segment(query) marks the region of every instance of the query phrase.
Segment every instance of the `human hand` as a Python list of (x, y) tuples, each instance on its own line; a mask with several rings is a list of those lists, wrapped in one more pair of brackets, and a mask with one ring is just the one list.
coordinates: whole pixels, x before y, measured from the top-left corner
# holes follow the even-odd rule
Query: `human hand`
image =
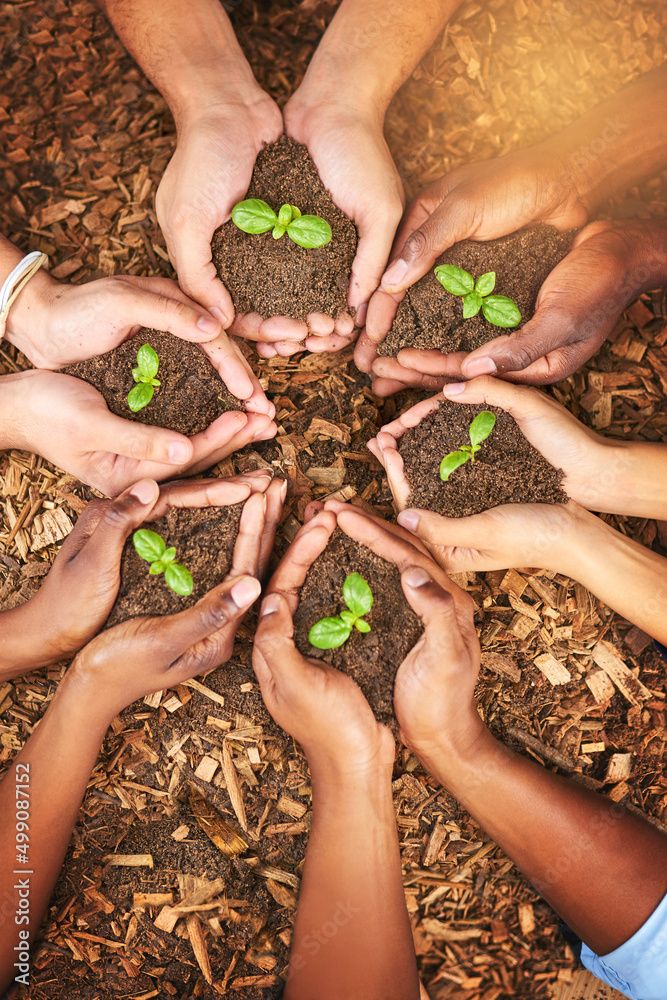
[(26, 284), (10, 309), (7, 324), (7, 339), (21, 350), (36, 368), (54, 369), (109, 352), (144, 327), (167, 331), (185, 340), (199, 342), (210, 341), (221, 333), (220, 322), (182, 292), (175, 282), (165, 278), (121, 275), (99, 279), (78, 285), (61, 283), (52, 278), (42, 269)]
[(379, 357), (372, 366), (379, 383), (373, 387), (385, 393), (407, 385), (434, 388), (449, 380), (495, 372), (515, 382), (541, 384), (559, 381), (571, 375), (597, 351), (612, 330), (621, 312), (645, 290), (661, 283), (667, 275), (665, 252), (667, 245), (667, 227), (661, 222), (625, 220), (617, 222), (593, 222), (578, 234), (569, 253), (548, 276), (539, 291), (534, 317), (515, 332), (498, 337), (469, 354), (459, 353), (444, 355), (438, 351), (402, 350), (396, 359)]
[(260, 593), (259, 571), (266, 503), (261, 492), (248, 497), (242, 513), (230, 571), (223, 583), (213, 589), (191, 608), (178, 614), (153, 618), (134, 618), (103, 633), (94, 639), (78, 654), (70, 669), (70, 682), (88, 692), (92, 713), (109, 721), (130, 703), (154, 691), (177, 686), (190, 678), (221, 665), (228, 660), (232, 652), (237, 629), (244, 614)]
[(589, 209), (580, 198), (568, 163), (562, 162), (559, 154), (544, 145), (495, 159), (467, 165), (455, 169), (422, 190), (409, 205), (396, 235), (391, 263), (384, 274), (379, 288), (370, 301), (367, 322), (367, 335), (373, 343), (380, 344), (390, 329), (399, 304), (408, 288), (427, 273), (441, 254), (455, 243), (467, 239), (485, 241), (501, 237), (533, 223), (542, 222), (563, 230), (585, 225)]
[[(553, 467), (564, 472), (562, 487), (568, 495), (580, 505), (595, 510), (614, 510), (614, 484), (624, 479), (626, 464), (623, 442), (600, 436), (580, 422), (567, 409), (539, 390), (511, 384), (493, 377), (480, 377), (466, 383), (454, 383), (443, 386), (443, 395), (453, 403), (470, 404), (486, 404), (498, 407), (510, 413), (527, 439)], [(404, 510), (409, 503), (410, 489), (404, 474), (403, 460), (397, 445), (407, 429), (415, 427), (430, 413), (439, 408), (442, 398), (437, 396), (421, 402), (381, 429), (377, 437), (368, 442), (368, 447), (384, 466), (398, 510)]]
[[(329, 100), (324, 111), (321, 101), (311, 101), (304, 83), (284, 108), (287, 134), (306, 145), (316, 165), (321, 178), (336, 204), (356, 225), (360, 237), (353, 265), (348, 295), (348, 306), (356, 311), (354, 325), (348, 316), (333, 323), (329, 318), (330, 336), (308, 337), (306, 346), (310, 351), (337, 350), (347, 345), (355, 335), (354, 326), (363, 327), (368, 300), (377, 287), (388, 257), (404, 203), (403, 187), (383, 135), (382, 118), (365, 108), (337, 105)], [(325, 332), (322, 322), (321, 333)]]
[(253, 648), (253, 664), (267, 708), (277, 723), (301, 744), (311, 764), (320, 773), (358, 772), (393, 763), (394, 743), (388, 729), (378, 723), (361, 691), (351, 678), (322, 661), (303, 657), (296, 649), (293, 639), (293, 615), (298, 605), (300, 591), (310, 566), (325, 549), (336, 526), (336, 516), (324, 511), (300, 529), (271, 579), (262, 606)]
[(192, 474), (210, 467), (230, 454), (254, 440), (261, 440), (275, 435), (275, 426), (267, 414), (230, 411), (221, 415), (206, 430), (189, 438), (165, 429), (125, 420), (110, 413), (101, 395), (90, 385), (71, 376), (37, 369), (3, 377), (0, 381), (0, 442), (2, 447), (22, 448), (36, 453), (108, 495), (115, 496), (131, 484), (144, 477), (160, 480), (177, 476), (185, 472)]
[[(268, 493), (271, 473), (261, 471), (231, 478), (167, 483), (161, 488), (151, 479), (141, 480), (114, 501), (96, 501), (89, 503), (78, 518), (72, 531), (63, 543), (52, 567), (36, 595), (13, 612), (24, 639), (23, 667), (31, 669), (70, 656), (88, 642), (105, 622), (116, 598), (120, 584), (120, 564), (124, 544), (131, 533), (143, 523), (163, 516), (169, 508), (224, 506), (245, 501), (253, 492)], [(272, 509), (264, 521), (275, 528), (276, 512)], [(27, 649), (32, 640), (35, 649)]]

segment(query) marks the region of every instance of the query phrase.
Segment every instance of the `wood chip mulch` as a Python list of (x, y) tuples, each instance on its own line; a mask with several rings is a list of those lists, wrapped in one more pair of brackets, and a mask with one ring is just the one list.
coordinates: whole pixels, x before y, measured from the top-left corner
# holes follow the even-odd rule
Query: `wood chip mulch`
[[(191, 997), (268, 998), (285, 970), (311, 811), (306, 761), (264, 711), (250, 664), (252, 620), (242, 626), (232, 662), (240, 680), (234, 705), (221, 703), (215, 673), (129, 707), (113, 724), (93, 774), (34, 957), (31, 999)], [(156, 186), (175, 146), (170, 113), (89, 0), (0, 2), (5, 86), (0, 98), (1, 231), (22, 248), (48, 252), (54, 276), (76, 282), (115, 273), (172, 275), (153, 207)], [(490, 728), (515, 748), (648, 815), (663, 830), (667, 821), (667, 779), (663, 776), (667, 687), (664, 662), (647, 637), (566, 577), (529, 569), (468, 575), (463, 582), (480, 610), (483, 661), (478, 700)], [(491, 0), (465, 4), (390, 107), (386, 132), (409, 194), (455, 165), (521, 148), (559, 129), (617, 89), (664, 61), (667, 10), (641, 0)], [(394, 785), (406, 894), (423, 978), (432, 996), (465, 1000), (544, 999), (573, 979), (576, 962), (557, 930), (558, 919), (488, 837), (405, 749), (399, 752)], [(221, 474), (269, 465), (287, 474), (291, 487), (277, 547), (281, 552), (297, 530), (308, 500), (336, 495), (389, 518), (392, 500), (381, 469), (364, 446), (380, 425), (418, 398), (411, 392), (386, 401), (376, 399), (347, 354), (271, 360), (255, 367), (277, 405), (280, 436), (221, 463)], [(610, 342), (584, 369), (552, 391), (583, 421), (603, 433), (656, 441), (667, 437), (667, 308), (657, 292), (634, 304), (619, 321)], [(35, 456), (15, 451), (0, 457), (0, 603), (5, 609), (33, 595), (76, 517), (95, 492)], [(282, 102), (298, 82), (336, 4), (325, 0), (245, 2), (229, 5), (241, 40), (260, 82)], [(0, 687), (0, 761), (6, 767), (41, 717), (67, 665), (61, 664)], [(665, 215), (667, 186), (664, 175), (609, 206), (610, 215)], [(647, 519), (606, 517), (620, 531), (665, 554), (665, 528)], [(7, 344), (0, 348), (0, 375), (28, 366)]]

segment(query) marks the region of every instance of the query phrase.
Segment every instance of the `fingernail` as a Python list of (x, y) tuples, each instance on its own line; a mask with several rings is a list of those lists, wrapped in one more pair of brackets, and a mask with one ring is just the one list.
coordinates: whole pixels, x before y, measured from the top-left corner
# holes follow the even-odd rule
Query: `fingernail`
[(482, 357), (462, 362), (462, 366), (466, 375), (471, 378), (487, 374), (493, 374), (497, 370), (496, 365), (492, 358), (488, 357)]
[(213, 310), (211, 310), (211, 315), (207, 314), (202, 314), (197, 321), (197, 327), (204, 332), (211, 333), (218, 332), (222, 320), (213, 317)]
[(263, 602), (260, 612), (260, 617), (275, 613), (278, 609), (280, 604), (280, 598), (278, 594), (272, 594), (267, 596)]
[(400, 284), (408, 269), (408, 261), (400, 258), (391, 264), (383, 276), (381, 282), (382, 287), (391, 290), (393, 286)]
[(360, 328), (364, 326), (366, 320), (367, 308), (368, 308), (367, 303), (363, 303), (357, 308), (355, 313), (354, 320), (355, 326)]
[(442, 391), (445, 396), (454, 396), (463, 393), (466, 387), (466, 382), (455, 382), (453, 383), (448, 383), (444, 385)]
[(284, 480), (281, 486), (281, 501), (284, 502), (286, 498), (288, 486), (288, 484), (287, 480)]
[(182, 464), (188, 462), (191, 456), (191, 449), (189, 445), (184, 442), (178, 441), (174, 441), (169, 446), (168, 455), (171, 462), (175, 464)]
[(132, 487), (129, 495), (136, 497), (142, 505), (147, 505), (153, 501), (158, 490), (157, 482), (147, 479), (139, 482)]
[(231, 325), (231, 318), (224, 314), (219, 308), (215, 307), (209, 307), (208, 312), (225, 328)]
[(403, 527), (411, 531), (416, 531), (419, 523), (419, 516), (415, 511), (407, 510), (399, 513), (397, 519), (398, 523)]
[(424, 569), (417, 567), (413, 567), (406, 571), (403, 577), (404, 581), (411, 587), (418, 588), (430, 582), (430, 576)]
[(259, 595), (261, 591), (261, 586), (258, 580), (250, 577), (241, 580), (234, 584), (231, 590), (231, 595), (237, 607), (242, 608), (250, 605)]

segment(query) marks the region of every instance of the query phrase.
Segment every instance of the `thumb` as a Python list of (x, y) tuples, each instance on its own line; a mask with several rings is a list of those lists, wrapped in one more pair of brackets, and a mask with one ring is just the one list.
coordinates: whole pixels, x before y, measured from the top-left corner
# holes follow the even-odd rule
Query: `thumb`
[(88, 423), (89, 450), (102, 451), (139, 461), (148, 461), (179, 466), (187, 465), (193, 457), (193, 445), (188, 437), (165, 429), (128, 420), (117, 416), (104, 408), (95, 414), (95, 418)]
[(287, 672), (302, 672), (304, 661), (296, 649), (293, 639), (293, 620), (285, 597), (280, 592), (274, 592), (265, 597), (260, 610), (258, 624), (254, 639), (252, 660), (254, 670), (263, 692), (281, 680)]
[(170, 234), (168, 249), (176, 270), (180, 286), (189, 296), (202, 304), (219, 320), (225, 329), (232, 325), (235, 313), (230, 294), (218, 277), (216, 268), (212, 260), (211, 243), (213, 232), (205, 232), (188, 226)]
[[(451, 659), (467, 651), (458, 616), (456, 601), (453, 595), (439, 585), (423, 567), (413, 566), (405, 569), (400, 576), (405, 595), (411, 607), (423, 622), (425, 628), (423, 652), (432, 651), (437, 653), (440, 660), (444, 657)], [(470, 628), (474, 632), (473, 612), (468, 607), (466, 615)]]
[[(401, 215), (400, 210), (395, 215), (389, 212), (377, 217), (370, 217), (359, 221), (359, 238), (356, 255), (352, 267), (348, 303), (351, 308), (358, 309), (367, 304), (371, 295), (378, 287), (388, 260), (397, 225)], [(355, 325), (363, 327), (365, 319), (365, 309), (355, 317)]]
[(439, 256), (456, 242), (463, 238), (468, 227), (456, 222), (453, 211), (444, 202), (407, 238), (398, 255), (392, 262), (382, 278), (380, 287), (383, 291), (394, 293), (403, 291), (413, 284), (430, 270)]
[(261, 592), (260, 580), (248, 575), (227, 579), (220, 585), (209, 592), (189, 610), (159, 619), (159, 646), (174, 677), (169, 680), (176, 682), (181, 679), (221, 664), (221, 652), (230, 637), (225, 634), (230, 626), (235, 626)]
[(150, 479), (143, 479), (125, 491), (117, 498), (108, 504), (94, 530), (86, 542), (86, 551), (92, 554), (101, 567), (116, 566), (119, 562), (123, 547), (131, 532), (148, 518), (159, 497), (160, 493), (157, 483)]
[[(405, 509), (398, 514), (397, 523), (414, 534), (427, 545), (450, 549), (461, 547), (469, 548), (473, 551), (484, 548), (489, 542), (486, 530), (488, 520), (485, 514), (480, 514), (457, 518), (450, 518), (427, 510), (415, 509)], [(492, 528), (491, 522), (488, 527)]]
[(196, 302), (186, 297), (173, 297), (151, 289), (134, 285), (126, 285), (129, 290), (118, 310), (118, 319), (126, 322), (128, 327), (139, 325), (148, 329), (165, 330), (180, 338), (188, 341), (201, 342), (211, 340), (221, 332), (221, 319), (216, 318)]

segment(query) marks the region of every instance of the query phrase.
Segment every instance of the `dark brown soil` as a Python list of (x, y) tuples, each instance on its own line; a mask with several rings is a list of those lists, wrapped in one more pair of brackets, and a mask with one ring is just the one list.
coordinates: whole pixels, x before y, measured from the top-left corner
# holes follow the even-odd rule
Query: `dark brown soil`
[[(108, 353), (63, 368), (62, 372), (79, 378), (92, 385), (102, 394), (110, 411), (118, 416), (150, 425), (163, 427), (190, 436), (205, 430), (216, 418), (229, 410), (244, 410), (243, 403), (230, 393), (213, 366), (199, 346), (176, 337), (167, 332), (145, 329)], [(128, 392), (135, 386), (131, 371), (136, 367), (137, 351), (145, 342), (151, 345), (159, 356), (160, 364), (157, 377), (161, 382), (148, 406), (134, 414), (127, 403)]]
[[(300, 600), (294, 619), (294, 636), (296, 646), (303, 655), (321, 659), (351, 676), (360, 687), (379, 721), (390, 724), (394, 718), (393, 705), (394, 679), (399, 666), (423, 633), (423, 626), (404, 596), (397, 567), (336, 529), (327, 548), (311, 567), (301, 591)], [(345, 578), (356, 571), (369, 583), (375, 601), (366, 619), (372, 630), (364, 635), (355, 628), (346, 643), (337, 649), (319, 650), (308, 642), (309, 629), (320, 619), (339, 615), (345, 607), (342, 597), (342, 588)]]
[[(576, 229), (562, 233), (551, 226), (539, 225), (501, 238), (485, 242), (466, 240), (454, 245), (438, 258), (435, 265), (450, 264), (458, 266), (469, 272), (475, 279), (485, 272), (496, 271), (496, 282), (493, 294), (505, 295), (516, 303), (522, 316), (522, 325), (533, 317), (538, 293), (547, 276), (570, 250)], [(486, 320), (481, 311), (476, 316), (463, 320), (462, 298), (447, 292), (439, 282), (432, 269), (409, 289), (399, 307), (393, 326), (384, 342), (378, 349), (379, 355), (396, 356), (402, 348), (438, 349), (445, 353), (474, 350), (500, 335), (513, 332), (493, 325)]]
[(334, 316), (347, 311), (347, 295), (352, 263), (356, 254), (357, 232), (353, 222), (336, 207), (321, 180), (306, 147), (283, 135), (277, 142), (266, 147), (258, 156), (246, 198), (258, 198), (267, 202), (277, 212), (283, 203), (295, 204), (303, 214), (315, 214), (329, 222), (332, 230), (332, 241), (322, 248), (304, 249), (285, 236), (275, 241), (270, 232), (254, 235), (244, 233), (230, 220), (215, 232), (212, 244), (213, 259), (221, 279), (229, 290), (236, 310), (240, 313), (256, 312), (265, 318), (281, 315), (303, 320), (312, 311)]
[(211, 589), (223, 581), (230, 567), (243, 504), (239, 503), (231, 506), (188, 509), (170, 509), (166, 515), (145, 526), (162, 535), (167, 547), (176, 547), (176, 560), (187, 567), (193, 577), (194, 587), (192, 594), (186, 597), (175, 594), (166, 584), (164, 575), (149, 575), (149, 564), (136, 553), (131, 538), (125, 543), (121, 563), (121, 584), (118, 596), (105, 626), (110, 627), (133, 617), (148, 615), (158, 616), (176, 613), (192, 606)]
[[(411, 489), (409, 506), (430, 510), (449, 517), (461, 517), (475, 514), (503, 504), (520, 503), (566, 503), (569, 498), (560, 487), (564, 473), (552, 467), (527, 440), (512, 417), (505, 411), (493, 406), (458, 404), (445, 400), (438, 409), (423, 419), (417, 427), (408, 430), (400, 440), (399, 449), (404, 461), (406, 477)], [(468, 429), (473, 418), (485, 409), (497, 415), (494, 429), (475, 457), (474, 463), (468, 462), (454, 471), (446, 483), (439, 478), (439, 467), (442, 457), (469, 442)]]

